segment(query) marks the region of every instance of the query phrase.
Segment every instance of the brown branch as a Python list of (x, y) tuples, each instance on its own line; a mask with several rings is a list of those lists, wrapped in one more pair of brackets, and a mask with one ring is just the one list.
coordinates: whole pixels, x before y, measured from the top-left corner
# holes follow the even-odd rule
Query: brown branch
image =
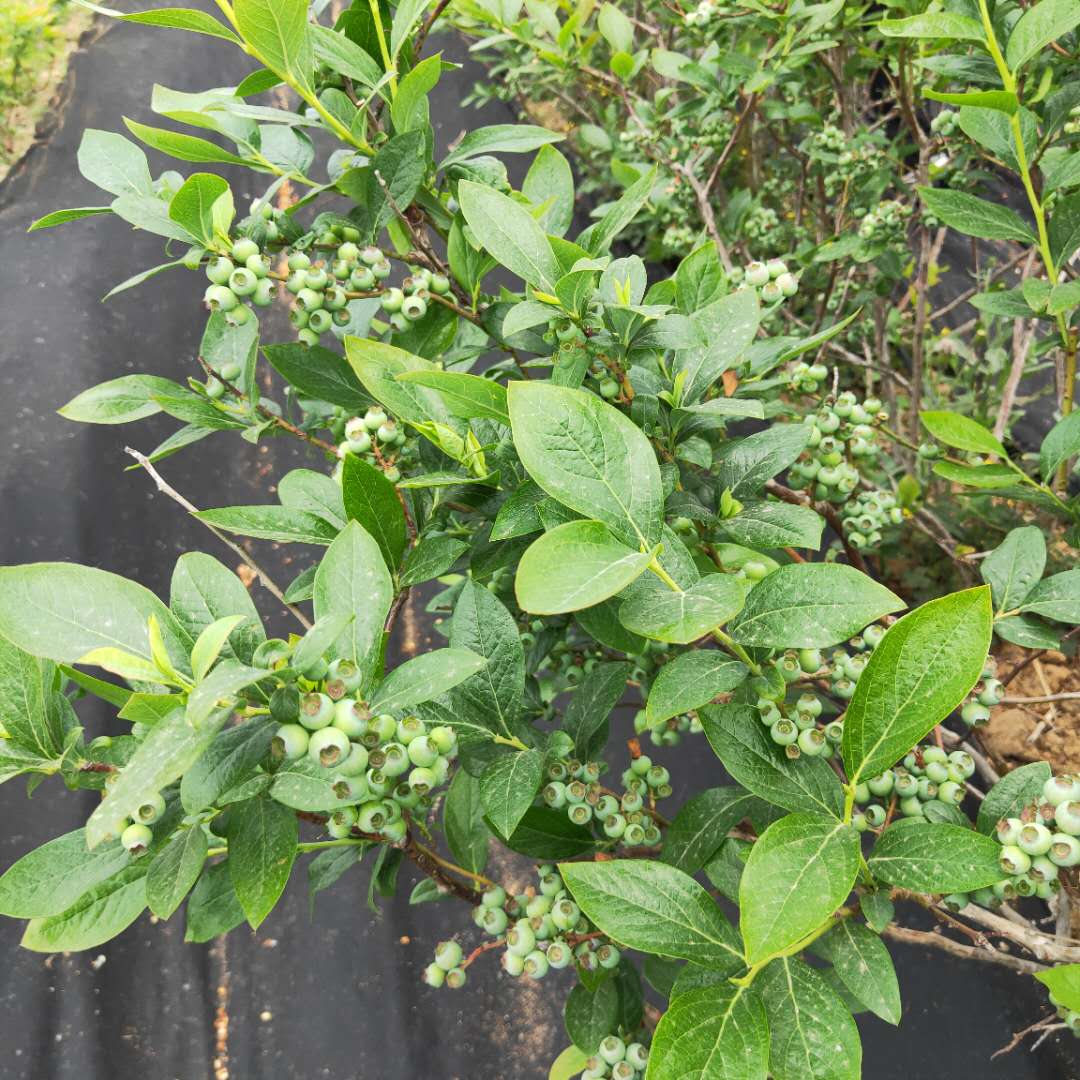
[(935, 948), (959, 959), (977, 960), (997, 964), (1024, 975), (1032, 975), (1047, 969), (1044, 965), (1031, 961), (1022, 959), (1000, 951), (980, 949), (954, 941), (938, 933), (915, 930), (890, 924), (882, 932), (881, 936), (904, 944)]
[(798, 492), (784, 486), (773, 480), (766, 482), (766, 490), (782, 501), (799, 506), (808, 506), (824, 517), (840, 540), (851, 565), (862, 572), (869, 574), (867, 565), (860, 552), (850, 544), (844, 531), (842, 521), (838, 512), (834, 506), (826, 502), (816, 502), (804, 493)]

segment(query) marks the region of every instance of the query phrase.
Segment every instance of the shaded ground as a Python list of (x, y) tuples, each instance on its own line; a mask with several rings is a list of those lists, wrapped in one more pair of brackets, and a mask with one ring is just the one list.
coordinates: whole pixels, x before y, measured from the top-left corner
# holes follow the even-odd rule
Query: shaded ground
[[(539, 987), (511, 980), (480, 964), (465, 991), (436, 993), (421, 987), (418, 976), (437, 940), (459, 930), (474, 936), (466, 913), (449, 903), (409, 908), (410, 873), (404, 871), (401, 895), (376, 920), (366, 908), (367, 872), (362, 869), (319, 898), (314, 924), (308, 918), (304, 872), (298, 871), (285, 899), (256, 936), (240, 930), (215, 947), (183, 945), (182, 915), (158, 926), (145, 916), (120, 939), (88, 954), (48, 957), (18, 951), (19, 925), (0, 922), (0, 999), (5, 1051), (0, 1057), (0, 1080), (164, 1080), (215, 1077), (237, 1080), (455, 1080), (540, 1080), (565, 1040), (558, 1013), (568, 972)], [(203, 89), (236, 77), (229, 46), (194, 35), (115, 25), (88, 51), (75, 58), (53, 136), (30, 154), (0, 189), (0, 423), (8, 445), (0, 464), (0, 564), (66, 558), (118, 571), (164, 593), (173, 561), (185, 550), (206, 549), (230, 563), (229, 554), (136, 473), (125, 472), (124, 442), (148, 450), (173, 426), (157, 419), (126, 429), (78, 427), (54, 415), (57, 407), (88, 385), (137, 369), (181, 379), (194, 371), (202, 282), (194, 275), (161, 276), (103, 307), (98, 299), (112, 284), (160, 260), (159, 242), (111, 219), (97, 219), (26, 238), (25, 226), (50, 209), (95, 203), (98, 195), (76, 175), (74, 154), (84, 127), (121, 128), (120, 116), (154, 122), (146, 105), (153, 80), (180, 90)], [(993, 1080), (1040, 1080), (1080, 1076), (1072, 1040), (989, 1063), (989, 1053), (1036, 1016), (1045, 999), (1035, 988), (1011, 975), (912, 952), (897, 952), (906, 1014), (902, 1033), (862, 1017), (868, 1073), (881, 1080), (959, 1077), (971, 1073)], [(166, 478), (202, 507), (269, 500), (258, 478), (301, 464), (319, 466), (302, 448), (279, 441), (260, 447), (225, 438), (203, 442), (161, 466)], [(30, 848), (84, 822), (96, 796), (45, 784), (29, 804), (18, 781), (0, 787), (0, 869)], [(478, 117), (456, 113), (455, 104), (476, 73), (444, 75), (436, 121), (443, 144)], [(683, 792), (723, 781), (712, 755), (691, 752), (667, 759)], [(87, 709), (82, 719), (95, 734), (103, 730), (104, 718)], [(271, 622), (281, 615), (261, 592), (257, 599)], [(254, 194), (246, 174), (237, 183), (238, 196)], [(272, 568), (281, 554), (262, 551)]]

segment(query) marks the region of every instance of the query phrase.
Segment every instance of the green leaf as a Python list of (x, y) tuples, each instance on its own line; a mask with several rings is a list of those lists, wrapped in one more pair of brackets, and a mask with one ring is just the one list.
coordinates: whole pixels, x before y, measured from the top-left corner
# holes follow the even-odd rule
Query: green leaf
[(198, 825), (179, 831), (151, 862), (146, 877), (146, 898), (151, 911), (160, 918), (169, 919), (199, 878), (207, 855), (208, 845), (204, 830)]
[(791, 814), (772, 824), (754, 844), (740, 882), (739, 903), (741, 932), (745, 943), (747, 964), (755, 964), (777, 955), (818, 929), (843, 903), (853, 887), (858, 871), (860, 853), (858, 833), (849, 825), (808, 814)]
[(357, 521), (378, 544), (389, 570), (393, 573), (400, 563), (406, 545), (406, 523), (403, 509), (395, 488), (382, 471), (351, 452), (345, 455), (342, 468), (341, 489), (346, 514), (349, 520)]
[[(691, 313), (691, 319), (706, 344), (676, 351), (673, 367), (673, 377), (685, 373), (681, 401), (684, 406), (692, 406), (716, 383), (725, 370), (736, 367), (743, 353), (753, 340), (761, 321), (761, 312), (756, 289), (741, 289)], [(728, 399), (716, 398), (701, 408), (715, 411)]]
[(589, 1056), (584, 1053), (575, 1046), (570, 1046), (563, 1050), (552, 1064), (548, 1074), (548, 1080), (575, 1080), (588, 1065)]
[(376, 664), (383, 628), (393, 597), (393, 586), (378, 544), (358, 522), (350, 521), (330, 545), (316, 572), (313, 594), (314, 613), (317, 619), (330, 614), (351, 614), (356, 616), (332, 648), (337, 656), (357, 662), (367, 680)]
[(843, 1001), (828, 984), (822, 974), (795, 957), (782, 957), (770, 964), (755, 982), (764, 1002), (770, 1034), (769, 1070), (773, 1080), (858, 1080), (862, 1075), (862, 1051), (858, 1029)]
[(346, 514), (341, 485), (324, 473), (308, 469), (294, 469), (284, 475), (279, 481), (277, 494), (282, 505), (291, 509), (309, 512), (323, 518), (337, 529), (343, 528), (346, 522)]
[(1059, 467), (1071, 457), (1080, 453), (1080, 408), (1057, 421), (1043, 440), (1039, 452), (1039, 470), (1045, 483), (1051, 483)]
[(835, 773), (822, 758), (805, 758), (793, 761), (773, 742), (756, 709), (743, 705), (705, 706), (699, 710), (699, 716), (711, 747), (732, 777), (741, 785), (771, 804), (796, 812), (828, 815), (839, 818), (843, 809), (843, 792)]
[(739, 787), (730, 786), (707, 789), (690, 798), (679, 810), (666, 833), (660, 860), (688, 874), (694, 874), (710, 861), (726, 838), (726, 834), (745, 817), (754, 805), (761, 805), (756, 797)]
[(153, 184), (146, 157), (141, 149), (122, 135), (94, 129), (86, 129), (83, 134), (77, 154), (78, 168), (83, 177), (104, 190), (118, 197), (129, 196), (153, 196)]
[(60, 210), (49, 213), (35, 220), (27, 229), (28, 233), (82, 219), (88, 217), (111, 213), (111, 207), (81, 207)]
[(1080, 23), (1080, 4), (1075, 0), (1039, 0), (1039, 2), (1028, 8), (1012, 27), (1005, 52), (1009, 67), (1015, 73), (1042, 50), (1047, 45), (1075, 29)]
[(268, 717), (254, 717), (245, 722), (222, 732), (193, 766), (184, 774), (180, 789), (181, 801), (188, 814), (196, 814), (215, 804), (221, 796), (246, 779), (267, 756), (277, 723)]
[(173, 392), (179, 387), (171, 380), (150, 375), (134, 374), (107, 381), (82, 392), (58, 410), (59, 414), (72, 421), (88, 423), (111, 424), (127, 423), (153, 415), (161, 411), (160, 405), (154, 400), (153, 395)]
[(402, 212), (412, 204), (423, 182), (428, 166), (428, 154), (423, 131), (415, 130), (392, 136), (378, 151), (366, 167), (348, 170), (336, 181), (339, 190), (358, 204), (353, 215), (363, 214), (367, 234), (373, 238), (396, 217), (395, 205)]
[(86, 892), (69, 908), (60, 914), (31, 920), (28, 924), (20, 944), (28, 950), (40, 952), (75, 952), (95, 947), (116, 936), (133, 923), (146, 907), (146, 863), (137, 863), (123, 869)]
[[(438, 169), (443, 170), (452, 165), (483, 155), (498, 153), (526, 153), (545, 145), (563, 140), (563, 135), (545, 128), (526, 124), (497, 124), (478, 128), (468, 131), (458, 144), (439, 164)], [(471, 227), (472, 223), (466, 210), (466, 217)]]
[(630, 419), (594, 394), (538, 381), (518, 382), (509, 385), (508, 398), (515, 446), (529, 475), (551, 496), (577, 512), (605, 523), (626, 543), (651, 547), (661, 538), (663, 500), (659, 467), (648, 439)]
[(564, 712), (562, 729), (574, 739), (575, 751), (581, 761), (592, 761), (599, 757), (606, 742), (608, 717), (623, 695), (631, 670), (630, 662), (600, 662), (586, 675), (574, 693)]
[(83, 895), (110, 879), (127, 865), (131, 858), (130, 853), (119, 844), (99, 847), (91, 852), (87, 847), (85, 831), (80, 828), (48, 842), (19, 859), (0, 877), (0, 914), (14, 918), (37, 918), (61, 915), (79, 901)]
[(238, 30), (262, 63), (290, 84), (310, 90), (314, 67), (314, 57), (309, 29), (307, 0), (234, 0), (233, 7)]
[(207, 13), (193, 9), (177, 8), (163, 8), (142, 12), (124, 14), (105, 9), (95, 4), (87, 4), (87, 6), (110, 15), (121, 20), (139, 24), (181, 29), (214, 37), (240, 44), (240, 39), (227, 27)]
[(619, 944), (645, 953), (690, 960), (699, 965), (733, 975), (743, 964), (734, 929), (703, 887), (684, 872), (657, 862), (625, 859), (593, 863), (560, 863), (562, 879), (585, 914), (598, 928)]
[(769, 1028), (764, 1007), (754, 989), (722, 984), (698, 988), (679, 995), (672, 1001), (658, 1024), (650, 1050), (648, 1080), (683, 1080), (691, 1077), (703, 1080), (766, 1080), (769, 1070)]
[(201, 244), (209, 247), (214, 245), (218, 230), (215, 215), (215, 207), (219, 199), (231, 190), (226, 181), (215, 174), (197, 173), (190, 176), (172, 198), (168, 208), (169, 218), (178, 224)]
[(895, 886), (923, 893), (966, 892), (989, 886), (1000, 880), (1002, 875), (998, 857), (1001, 849), (996, 840), (967, 828), (954, 825), (904, 819), (893, 823), (883, 832), (868, 859), (870, 870), (877, 877)]
[(487, 661), (476, 673), (451, 689), (449, 699), (453, 714), (474, 720), (493, 733), (511, 739), (525, 688), (524, 652), (516, 622), (503, 604), (484, 587), (468, 580), (463, 586), (455, 606), (450, 632), (450, 645), (456, 649), (469, 650)]
[(55, 706), (56, 667), (52, 662), (32, 656), (0, 636), (0, 725), (5, 733), (5, 738), (22, 749), (47, 759), (60, 757), (63, 752), (66, 734), (62, 720), (63, 715)]
[(366, 51), (344, 34), (312, 22), (309, 29), (316, 58), (337, 72), (369, 89), (374, 89), (383, 79), (383, 70)]
[(1051, 626), (1035, 616), (1023, 614), (994, 620), (994, 633), (1003, 640), (1026, 648), (1045, 649), (1057, 649), (1061, 643), (1061, 635)]
[(340, 799), (332, 788), (332, 775), (323, 767), (306, 756), (288, 763), (276, 771), (269, 793), (274, 800), (295, 810), (314, 812), (330, 811), (361, 801), (360, 799)]
[(170, 589), (170, 607), (177, 621), (191, 640), (195, 640), (214, 621), (234, 615), (244, 616), (244, 621), (233, 630), (222, 650), (222, 655), (234, 658), (245, 664), (250, 663), (255, 649), (265, 638), (265, 632), (250, 594), (238, 577), (216, 559), (204, 553), (195, 552), (182, 555), (174, 567)]
[(510, 426), (505, 387), (495, 381), (466, 373), (422, 369), (402, 372), (396, 380), (413, 383), (435, 390), (443, 400), (448, 410), (455, 416), (465, 419), (488, 419)]
[(809, 507), (771, 501), (745, 502), (741, 511), (734, 516), (723, 520), (722, 527), (733, 541), (748, 547), (763, 548), (799, 547), (814, 550), (820, 549), (825, 520)]
[(410, 423), (421, 424), (430, 420), (447, 423), (451, 418), (439, 395), (429, 389), (407, 382), (398, 381), (398, 376), (406, 372), (435, 370), (431, 362), (394, 346), (364, 338), (347, 337), (345, 341), (348, 360), (357, 376), (371, 395), (398, 417)]
[(229, 852), (227, 863), (237, 898), (250, 926), (256, 930), (276, 904), (288, 880), (296, 854), (298, 835), (297, 817), (291, 809), (269, 798), (257, 797), (235, 805), (230, 811), (228, 836)]
[(1080, 964), (1059, 965), (1036, 973), (1035, 978), (1045, 985), (1060, 1005), (1073, 1011), (1080, 1011)]
[(973, 466), (958, 465), (952, 462), (943, 461), (933, 464), (933, 472), (948, 481), (978, 488), (995, 489), (1011, 487), (1016, 483), (1016, 473), (1007, 466), (996, 464)]
[(733, 690), (747, 677), (748, 670), (741, 662), (734, 660), (715, 650), (695, 650), (681, 654), (661, 667), (649, 691), (646, 709), (646, 716), (650, 727), (655, 727), (674, 716), (699, 708), (709, 703), (716, 695)]
[(998, 822), (1012, 816), (1019, 816), (1021, 810), (1041, 796), (1043, 787), (1052, 774), (1051, 766), (1045, 762), (1035, 762), (1015, 768), (1005, 775), (986, 793), (986, 797), (979, 805), (976, 827), (979, 832), (994, 837)]
[(761, 581), (751, 590), (741, 611), (728, 630), (731, 636), (743, 645), (779, 648), (810, 648), (839, 644), (883, 615), (905, 607), (902, 600), (889, 590), (853, 567), (837, 563), (796, 563), (782, 566)]
[(765, 430), (725, 445), (719, 453), (717, 480), (719, 490), (729, 489), (736, 498), (754, 494), (770, 479), (791, 465), (806, 447), (810, 434), (809, 426), (802, 424), (775, 424)]
[(989, 202), (968, 193), (954, 190), (919, 187), (918, 192), (928, 211), (947, 225), (966, 235), (985, 239), (1016, 240), (1027, 243), (1033, 243), (1035, 239), (1032, 229), (1016, 212), (1005, 206)]
[(970, 452), (992, 454), (1008, 457), (1006, 450), (991, 432), (975, 421), (961, 414), (944, 411), (921, 412), (920, 418), (924, 426), (933, 437), (949, 446)]
[(228, 932), (244, 922), (244, 913), (237, 898), (231, 880), (227, 861), (207, 866), (196, 885), (186, 905), (186, 926), (185, 941), (191, 943), (203, 943)]
[(318, 345), (308, 346), (301, 343), (289, 343), (263, 346), (263, 354), (278, 373), (301, 394), (339, 406), (354, 413), (362, 413), (371, 403), (371, 398), (365, 391), (347, 360), (337, 353)]
[(415, 548), (410, 549), (406, 557), (399, 580), (401, 588), (405, 588), (428, 581), (447, 572), (468, 548), (467, 542), (450, 537), (437, 535), (423, 538)]
[(899, 759), (961, 703), (981, 676), (991, 640), (992, 616), (989, 589), (985, 586), (956, 593), (929, 602), (894, 623), (873, 653), (857, 683), (845, 716), (842, 753), (850, 784), (879, 773)]
[(618, 540), (603, 522), (575, 520), (557, 527), (534, 541), (521, 557), (515, 581), (515, 591), (518, 604), (523, 610), (537, 614), (551, 614), (574, 611), (594, 605), (619, 592), (644, 572), (652, 557), (652, 553), (636, 551)]
[(228, 638), (238, 625), (244, 621), (244, 615), (232, 615), (215, 621), (201, 633), (192, 650), (191, 659), (194, 678), (198, 682), (202, 680), (219, 657)]
[(602, 1040), (619, 1028), (619, 993), (614, 979), (606, 979), (593, 990), (580, 983), (573, 988), (567, 998), (564, 1008), (564, 1020), (567, 1033), (575, 1045), (588, 1055), (595, 1055)]
[(382, 712), (398, 711), (436, 698), (474, 675), (486, 666), (486, 658), (466, 649), (456, 648), (442, 648), (411, 658), (390, 672), (380, 684), (370, 700), (371, 707)]
[(921, 38), (939, 38), (978, 41), (982, 43), (985, 39), (985, 32), (979, 20), (970, 17), (949, 12), (928, 12), (897, 20), (885, 19), (878, 23), (878, 29), (884, 35), (890, 37)]
[(250, 168), (257, 167), (254, 162), (234, 154), (203, 138), (144, 125), (125, 117), (124, 122), (130, 132), (147, 146), (180, 160), (195, 163), (208, 163), (242, 165)]
[(657, 171), (655, 166), (632, 183), (615, 203), (610, 205), (601, 218), (578, 236), (578, 244), (594, 255), (599, 255), (606, 251), (617, 235), (632, 222), (650, 197), (657, 180)]
[(491, 188), (462, 179), (458, 185), (458, 195), (463, 215), (477, 241), (502, 265), (533, 287), (553, 293), (556, 281), (563, 275), (545, 234), (533, 216), (520, 204)]
[(980, 563), (980, 573), (984, 581), (990, 586), (994, 609), (999, 612), (1016, 609), (1041, 579), (1046, 561), (1046, 544), (1041, 530), (1035, 526), (1025, 526), (1011, 529), (1004, 541)]
[(942, 93), (929, 88), (922, 88), (923, 96), (932, 100), (963, 107), (992, 109), (1010, 115), (1015, 114), (1020, 105), (1015, 92), (1002, 90), (970, 91), (959, 93)]
[(294, 542), (321, 545), (329, 545), (338, 534), (338, 530), (324, 519), (308, 512), (300, 511), (287, 507), (268, 504), (263, 505), (224, 507), (196, 512), (195, 516), (207, 523), (223, 530), (241, 535), (284, 543)]
[(1080, 623), (1080, 569), (1072, 569), (1050, 576), (1037, 583), (1020, 606), (1022, 611), (1034, 613), (1057, 622), (1073, 624)]
[(596, 848), (596, 841), (588, 830), (569, 821), (565, 811), (557, 811), (545, 806), (535, 806), (528, 809), (513, 834), (506, 842), (507, 847), (518, 853), (537, 860), (553, 860), (578, 856), (593, 852)]
[(573, 172), (566, 157), (549, 144), (541, 147), (535, 156), (522, 184), (522, 192), (535, 207), (547, 203), (547, 208), (539, 218), (540, 226), (546, 233), (560, 237), (564, 236), (572, 224), (575, 204)]
[(656, 640), (680, 644), (688, 644), (731, 620), (741, 610), (744, 600), (744, 586), (732, 575), (717, 573), (708, 575), (687, 589), (678, 591), (643, 591), (631, 596), (622, 603), (619, 613), (620, 621), (631, 631)]
[(489, 764), (480, 779), (480, 796), (487, 818), (502, 837), (508, 838), (512, 835), (525, 813), (530, 807), (543, 781), (544, 753), (538, 750), (525, 750), (501, 755)]
[(842, 920), (814, 944), (812, 950), (830, 962), (841, 981), (861, 1004), (888, 1023), (898, 1025), (901, 1018), (901, 1003), (898, 982), (889, 952), (877, 934), (849, 917)]
[(457, 863), (465, 869), (477, 874), (482, 873), (488, 861), (488, 851), (491, 834), (484, 820), (484, 809), (480, 794), (480, 780), (469, 775), (463, 768), (455, 772), (448, 789), (443, 812), (443, 825), (448, 846)]
[(152, 663), (147, 627), (150, 616), (156, 617), (173, 664), (185, 671), (192, 641), (162, 602), (139, 584), (99, 569), (66, 563), (38, 563), (0, 568), (0, 634), (29, 654), (71, 664), (96, 648), (119, 648)]

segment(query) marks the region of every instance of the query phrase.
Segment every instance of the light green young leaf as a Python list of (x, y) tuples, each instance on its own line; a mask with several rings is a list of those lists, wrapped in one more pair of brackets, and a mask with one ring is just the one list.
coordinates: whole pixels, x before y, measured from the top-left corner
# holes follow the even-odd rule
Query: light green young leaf
[(899, 597), (860, 571), (841, 563), (795, 563), (782, 566), (762, 580), (751, 590), (741, 611), (729, 629), (731, 636), (743, 645), (778, 648), (810, 648), (834, 645), (847, 639), (883, 615), (899, 610), (905, 606)]
[(557, 527), (534, 541), (521, 557), (515, 581), (515, 591), (518, 603), (524, 611), (537, 614), (553, 614), (580, 610), (596, 604), (619, 592), (644, 572), (652, 557), (651, 553), (636, 551), (618, 540), (603, 522), (575, 520)]
[(1014, 240), (1031, 244), (1036, 240), (1032, 229), (1016, 212), (1005, 206), (987, 201), (965, 192), (946, 189), (919, 187), (918, 192), (924, 204), (931, 213), (947, 225), (966, 235), (985, 239)]
[(238, 625), (246, 620), (244, 615), (231, 615), (218, 619), (203, 630), (194, 645), (191, 656), (192, 671), (196, 682), (202, 681), (214, 663), (218, 659), (227, 640)]
[(898, 20), (884, 19), (878, 25), (878, 29), (885, 37), (934, 38), (968, 40), (981, 42), (985, 40), (985, 32), (979, 20), (970, 17), (949, 12), (929, 12)]
[(469, 131), (439, 165), (440, 171), (454, 164), (469, 160), (478, 156), (499, 153), (525, 153), (539, 148), (545, 145), (563, 140), (563, 135), (543, 127), (525, 124), (502, 124), (477, 128)]
[(650, 197), (657, 180), (657, 170), (654, 166), (627, 187), (620, 198), (608, 208), (600, 219), (579, 235), (577, 243), (593, 255), (600, 255), (607, 251), (611, 243), (634, 219)]
[(489, 187), (462, 179), (457, 186), (462, 212), (476, 240), (502, 265), (530, 285), (551, 293), (562, 273), (545, 234), (533, 216), (520, 204)]
[(765, 1080), (769, 1072), (769, 1026), (761, 1000), (755, 989), (727, 984), (706, 986), (680, 994), (674, 998), (658, 1024), (650, 1051), (647, 1080), (683, 1080), (692, 1076), (704, 1080)]
[(297, 542), (318, 545), (329, 545), (338, 534), (337, 529), (323, 518), (307, 512), (295, 510), (288, 507), (267, 504), (261, 505), (226, 507), (200, 511), (193, 516), (226, 531), (281, 543)]
[(181, 781), (180, 794), (183, 807), (190, 814), (196, 814), (215, 804), (220, 797), (248, 778), (266, 757), (278, 725), (271, 717), (254, 717), (220, 733), (194, 765), (186, 771)]
[(61, 225), (88, 217), (111, 213), (111, 207), (82, 207), (59, 210), (49, 213), (35, 220), (26, 231), (32, 232)]
[(1063, 462), (1080, 452), (1080, 410), (1074, 410), (1055, 424), (1043, 440), (1039, 455), (1041, 476), (1045, 482), (1050, 483)]
[(227, 195), (230, 190), (227, 181), (213, 173), (195, 173), (190, 176), (172, 198), (168, 207), (169, 218), (178, 224), (200, 243), (207, 247), (213, 247), (217, 235), (221, 232), (215, 210), (219, 200)]
[(510, 426), (505, 386), (493, 380), (462, 372), (453, 372), (421, 369), (403, 372), (396, 377), (399, 382), (410, 382), (435, 390), (442, 398), (447, 408), (453, 415), (465, 419), (488, 419)]
[(749, 965), (777, 955), (818, 929), (843, 903), (853, 887), (858, 871), (860, 853), (858, 832), (841, 822), (808, 814), (791, 814), (772, 824), (754, 844), (741, 879), (739, 895), (740, 925)]
[(233, 7), (239, 32), (261, 62), (285, 81), (296, 87), (311, 90), (314, 71), (314, 55), (309, 28), (307, 0), (234, 0)]
[(371, 395), (400, 419), (416, 424), (432, 421), (452, 424), (452, 416), (437, 393), (425, 387), (412, 383), (398, 380), (398, 376), (411, 371), (435, 371), (432, 362), (394, 346), (365, 338), (347, 337), (345, 341), (346, 355), (356, 376)]
[(1006, 459), (1007, 453), (1004, 447), (989, 430), (970, 418), (957, 413), (945, 411), (930, 411), (920, 413), (920, 419), (930, 435), (949, 446), (970, 452), (998, 455)]
[(1000, 845), (992, 838), (967, 828), (911, 818), (893, 822), (882, 834), (868, 859), (870, 870), (878, 878), (892, 885), (922, 893), (942, 893), (965, 892), (990, 886), (1001, 879), (1002, 872), (999, 861)]
[(104, 190), (118, 197), (130, 196), (134, 197), (147, 196), (153, 197), (153, 184), (146, 156), (140, 148), (122, 135), (88, 128), (83, 134), (77, 157), (79, 170), (83, 177)]
[(929, 602), (894, 623), (873, 653), (857, 684), (845, 716), (842, 753), (849, 780), (853, 784), (892, 765), (964, 700), (981, 675), (991, 640), (992, 616), (989, 588), (984, 586), (959, 592)]
[(656, 955), (692, 960), (696, 964), (733, 975), (743, 964), (734, 929), (704, 888), (686, 873), (654, 861), (614, 860), (594, 863), (572, 862), (559, 864), (563, 880), (582, 910), (604, 933), (623, 946)]
[(563, 1050), (553, 1062), (549, 1071), (548, 1080), (575, 1080), (587, 1066), (590, 1057), (577, 1047), (572, 1045)]
[(574, 210), (574, 181), (572, 169), (565, 156), (548, 143), (536, 153), (520, 189), (533, 205), (549, 204), (538, 222), (547, 234), (564, 237), (572, 223)]
[[(689, 406), (699, 401), (708, 389), (715, 384), (724, 371), (737, 365), (742, 354), (753, 340), (761, 320), (761, 311), (756, 289), (749, 288), (738, 290), (692, 313), (691, 318), (706, 344), (677, 351), (672, 369), (675, 377), (685, 372), (681, 404)], [(727, 399), (719, 398), (707, 404), (716, 412)]]
[(663, 497), (660, 474), (654, 450), (643, 432), (627, 417), (594, 394), (538, 381), (517, 381), (508, 386), (508, 399), (515, 446), (528, 473), (547, 493), (575, 511), (606, 523), (618, 537), (630, 545), (652, 547), (661, 537)]
[(1080, 1011), (1080, 964), (1057, 965), (1049, 970), (1038, 972), (1035, 976), (1054, 996), (1065, 1008), (1075, 1011)]
[(151, 375), (134, 374), (107, 381), (82, 392), (57, 411), (68, 420), (86, 423), (112, 424), (127, 423), (153, 415), (161, 411), (160, 405), (152, 395), (173, 393), (179, 387), (171, 380)]

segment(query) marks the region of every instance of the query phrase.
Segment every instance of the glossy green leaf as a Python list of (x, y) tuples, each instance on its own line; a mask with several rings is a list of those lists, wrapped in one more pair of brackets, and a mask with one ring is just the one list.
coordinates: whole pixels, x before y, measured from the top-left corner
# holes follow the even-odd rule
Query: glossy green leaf
[(894, 822), (883, 832), (867, 861), (874, 876), (895, 886), (923, 893), (942, 893), (965, 892), (990, 886), (1002, 878), (999, 861), (1000, 845), (990, 837), (966, 828), (948, 824), (937, 824), (910, 818)]
[(880, 937), (864, 925), (849, 918), (842, 920), (814, 944), (813, 951), (830, 962), (837, 975), (850, 992), (868, 1009), (888, 1023), (898, 1025), (901, 1018), (901, 1003), (899, 987), (891, 957)]
[(229, 855), (227, 863), (237, 898), (250, 926), (256, 930), (276, 904), (288, 880), (296, 854), (298, 827), (296, 814), (289, 808), (269, 798), (257, 797), (231, 807), (229, 822)]
[(485, 770), (480, 779), (480, 796), (487, 818), (502, 837), (507, 838), (511, 836), (538, 792), (543, 780), (544, 754), (538, 750), (525, 750), (503, 754), (494, 760)]
[(742, 608), (745, 594), (742, 583), (733, 575), (719, 573), (708, 575), (685, 590), (643, 591), (631, 596), (622, 603), (619, 613), (620, 621), (632, 632), (661, 641), (682, 644), (690, 643), (731, 620)]
[(976, 825), (979, 832), (994, 837), (997, 823), (1006, 818), (1019, 815), (1023, 808), (1034, 802), (1041, 796), (1043, 787), (1052, 774), (1051, 766), (1045, 762), (1035, 762), (1015, 768), (1006, 774), (987, 792), (979, 807)]
[(1026, 597), (1020, 607), (1023, 612), (1030, 612), (1057, 622), (1072, 624), (1080, 623), (1080, 569), (1071, 569), (1048, 577), (1039, 582)]
[(672, 717), (698, 708), (711, 702), (716, 695), (734, 690), (748, 675), (748, 670), (742, 663), (714, 650), (693, 650), (679, 655), (661, 667), (650, 688), (646, 709), (646, 715), (650, 727), (655, 727)]
[(444, 648), (420, 654), (406, 661), (388, 674), (375, 691), (370, 700), (371, 708), (383, 712), (394, 712), (437, 698), (483, 669), (487, 662), (485, 658), (467, 649), (455, 648)]
[(660, 859), (664, 862), (688, 874), (694, 874), (708, 862), (726, 839), (726, 834), (746, 816), (752, 807), (760, 804), (755, 796), (737, 786), (707, 789), (690, 798), (679, 810), (666, 833)]
[(1010, 530), (1004, 541), (980, 563), (980, 573), (984, 581), (990, 586), (994, 610), (998, 612), (1015, 610), (1042, 577), (1046, 561), (1046, 544), (1041, 530), (1035, 526), (1023, 526)]
[(153, 859), (146, 874), (146, 898), (151, 911), (160, 918), (169, 919), (196, 883), (202, 870), (208, 850), (208, 842), (202, 828), (197, 825), (179, 831)]

